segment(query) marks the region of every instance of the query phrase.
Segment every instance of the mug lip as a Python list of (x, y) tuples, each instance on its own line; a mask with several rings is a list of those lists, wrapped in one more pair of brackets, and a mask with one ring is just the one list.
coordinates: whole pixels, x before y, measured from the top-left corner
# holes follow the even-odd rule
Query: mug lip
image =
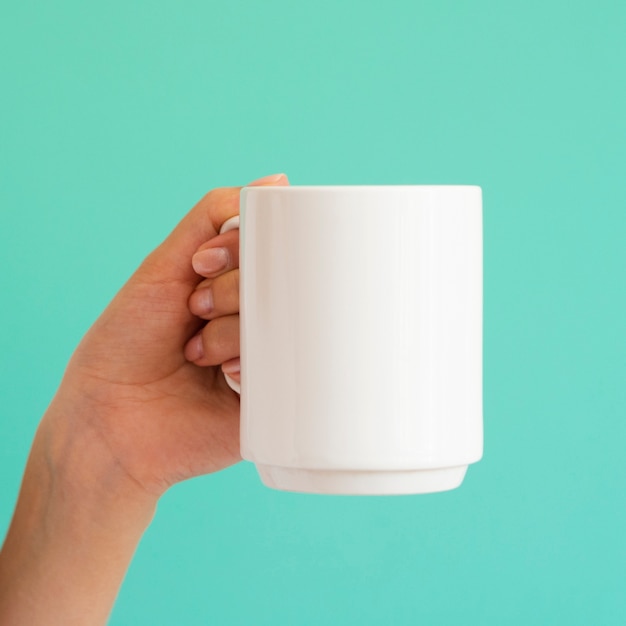
[(478, 185), (456, 184), (419, 184), (413, 185), (405, 184), (393, 185), (395, 184), (381, 185), (370, 184), (372, 185), (297, 185), (275, 186), (271, 185), (263, 186), (245, 186), (241, 189), (260, 191), (264, 192), (271, 191), (277, 191), (281, 193), (292, 191), (336, 191), (373, 190), (377, 189), (384, 190), (472, 190), (477, 190), (482, 191), (482, 187)]

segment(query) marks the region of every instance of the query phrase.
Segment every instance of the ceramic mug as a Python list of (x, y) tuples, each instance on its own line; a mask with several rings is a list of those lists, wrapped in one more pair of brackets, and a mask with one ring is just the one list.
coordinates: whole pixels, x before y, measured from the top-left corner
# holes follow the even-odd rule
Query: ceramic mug
[[(228, 382), (241, 393), (241, 451), (243, 458), (255, 463), (264, 485), (277, 489), (324, 494), (410, 494), (449, 490), (462, 484), (468, 465), (481, 459), (483, 444), (482, 415), (482, 194), (477, 186), (293, 186), (242, 188), (240, 208), (240, 275), (241, 389), (232, 380)], [(239, 217), (225, 223), (221, 232), (239, 226)]]

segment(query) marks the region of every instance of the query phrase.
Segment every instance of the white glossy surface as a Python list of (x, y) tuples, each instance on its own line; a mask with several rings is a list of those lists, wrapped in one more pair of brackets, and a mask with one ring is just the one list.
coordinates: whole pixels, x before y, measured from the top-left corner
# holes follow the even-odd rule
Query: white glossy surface
[[(469, 465), (482, 457), (482, 213), (480, 188), (459, 186), (398, 187), (252, 187), (241, 190), (241, 323), (242, 385), (241, 449), (243, 457), (256, 463), (266, 484), (281, 489), (326, 493), (420, 493), (451, 488), (462, 482), (450, 479), (450, 472), (416, 472)], [(316, 481), (311, 472), (320, 471)]]
[(256, 465), (262, 481), (267, 487), (282, 490), (334, 495), (388, 495), (421, 494), (450, 490), (459, 486), (462, 482), (467, 470), (467, 465), (458, 467), (424, 470), (370, 471), (340, 471), (319, 469), (314, 470)]

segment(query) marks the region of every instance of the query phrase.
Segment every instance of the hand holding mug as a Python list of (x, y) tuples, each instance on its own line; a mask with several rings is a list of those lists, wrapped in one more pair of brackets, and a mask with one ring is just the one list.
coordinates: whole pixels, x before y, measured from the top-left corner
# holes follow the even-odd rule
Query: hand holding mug
[[(301, 187), (243, 188), (241, 196), (241, 232), (228, 230), (239, 222), (235, 215), (222, 225), (219, 237), (203, 245), (194, 258), (194, 266), (206, 278), (190, 298), (191, 311), (212, 321), (188, 346), (186, 354), (201, 366), (221, 363), (231, 388), (242, 391), (241, 446), (243, 458), (254, 461), (265, 484), (280, 489), (326, 493), (381, 494), (431, 492), (459, 486), (469, 465), (482, 456), (482, 251), (481, 190), (470, 186), (407, 186), (403, 187)], [(222, 268), (235, 268), (238, 253), (242, 269), (215, 276), (218, 260)], [(240, 285), (241, 325), (237, 314), (236, 285)]]

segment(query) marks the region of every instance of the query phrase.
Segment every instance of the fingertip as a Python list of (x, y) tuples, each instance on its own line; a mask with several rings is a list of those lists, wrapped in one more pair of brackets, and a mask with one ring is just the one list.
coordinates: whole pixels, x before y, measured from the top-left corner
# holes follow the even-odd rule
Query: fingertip
[(203, 342), (201, 334), (197, 334), (188, 341), (184, 348), (184, 355), (187, 360), (194, 363), (200, 360), (204, 355), (204, 351)]
[(230, 378), (236, 382), (236, 383), (241, 384), (241, 377), (240, 373), (234, 373), (232, 374), (228, 374), (229, 378)]
[(289, 183), (287, 175), (283, 173), (279, 173), (263, 177), (252, 182), (246, 186), (284, 186), (289, 185)]
[(209, 287), (196, 288), (196, 289), (190, 296), (188, 300), (188, 307), (190, 312), (196, 316), (205, 319), (209, 319), (214, 310), (214, 303), (213, 290)]
[(240, 357), (236, 357), (224, 362), (222, 365), (222, 369), (223, 373), (228, 375), (231, 378), (237, 382), (240, 382), (240, 369), (241, 371)]
[(231, 257), (229, 249), (225, 247), (212, 247), (199, 250), (193, 255), (191, 260), (194, 271), (201, 276), (205, 277), (209, 277), (228, 269), (231, 263)]

